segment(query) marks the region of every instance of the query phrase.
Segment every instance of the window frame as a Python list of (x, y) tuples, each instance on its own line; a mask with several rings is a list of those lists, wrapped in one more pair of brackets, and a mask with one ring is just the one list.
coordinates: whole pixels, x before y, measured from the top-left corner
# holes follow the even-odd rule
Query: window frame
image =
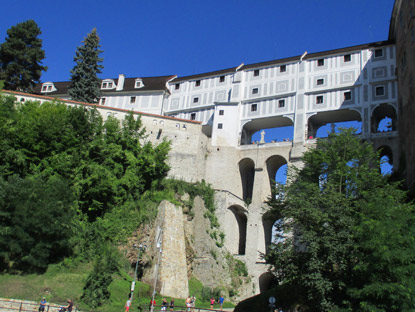
[(252, 90), (252, 94), (259, 94), (259, 88), (253, 88)]
[(350, 91), (344, 91), (343, 96), (344, 101), (348, 101), (352, 100), (352, 92)]
[[(375, 86), (375, 96), (379, 97), (380, 96), (384, 96), (385, 94), (385, 86), (381, 85), (379, 86)], [(381, 94), (377, 91), (379, 90), (382, 90)]]
[[(384, 56), (383, 49), (381, 48), (377, 48), (379, 49), (375, 49), (374, 52), (374, 57), (376, 58), (380, 58)], [(380, 55), (378, 55), (379, 53), (380, 51)]]
[(345, 54), (343, 57), (343, 62), (346, 63), (347, 62), (351, 62), (351, 54)]

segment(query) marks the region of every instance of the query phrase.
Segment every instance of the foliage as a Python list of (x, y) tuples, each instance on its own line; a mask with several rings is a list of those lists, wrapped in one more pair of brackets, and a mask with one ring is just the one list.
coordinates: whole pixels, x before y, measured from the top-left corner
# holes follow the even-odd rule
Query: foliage
[(414, 296), (415, 286), (412, 278), (415, 271), (414, 240), (415, 230), (412, 225), (415, 220), (413, 206), (403, 203), (405, 193), (401, 192), (396, 184), (392, 185), (380, 174), (378, 157), (369, 144), (360, 142), (354, 135), (353, 130), (345, 130), (338, 134), (330, 134), (327, 140), (319, 140), (316, 148), (306, 152), (303, 159), (304, 165), (303, 169), (292, 168), (293, 175), (289, 177), (289, 185), (279, 193), (275, 189), (269, 204), (281, 220), (276, 242), (265, 257), (268, 263), (272, 265), (278, 284), (298, 290), (300, 296), (296, 299), (311, 311), (406, 311), (415, 308)]
[(110, 298), (109, 287), (113, 280), (112, 274), (118, 272), (118, 264), (115, 255), (114, 250), (107, 249), (103, 254), (99, 256), (94, 265), (93, 271), (88, 275), (81, 298), (82, 302), (83, 301), (93, 308), (100, 306)]
[[(119, 121), (110, 117), (104, 122), (96, 110), (86, 110), (81, 107), (70, 107), (57, 102), (48, 102), (41, 104), (36, 102), (14, 103), (14, 98), (0, 96), (0, 173), (4, 190), (13, 186), (7, 185), (18, 178), (40, 185), (55, 179), (66, 185), (67, 196), (72, 195), (74, 203), (71, 212), (66, 215), (77, 228), (66, 247), (72, 250), (84, 260), (93, 259), (99, 251), (104, 241), (117, 242), (124, 240), (141, 222), (151, 219), (155, 214), (155, 205), (151, 194), (156, 194), (152, 190), (167, 174), (169, 168), (166, 162), (170, 144), (165, 141), (155, 147), (149, 142), (141, 143), (144, 133), (140, 118), (136, 118), (131, 114), (127, 115), (121, 125)], [(26, 195), (43, 198), (48, 190), (33, 186), (34, 193)], [(3, 264), (11, 260), (8, 249), (2, 249)], [(59, 216), (58, 205), (54, 208), (54, 202), (50, 200), (50, 214)], [(66, 198), (61, 193), (62, 199), (56, 194), (48, 197), (59, 202)], [(2, 211), (6, 211), (5, 201), (6, 197), (2, 197)], [(4, 236), (5, 232), (0, 232), (0, 242)], [(30, 250), (23, 248), (21, 256)], [(37, 210), (33, 210), (28, 216), (35, 214)], [(48, 223), (45, 230), (53, 227)], [(11, 219), (15, 210), (10, 210)], [(62, 228), (60, 233), (66, 233)], [(62, 257), (68, 253), (62, 252)], [(44, 265), (48, 264), (52, 256)]]
[(45, 53), (42, 49), (42, 40), (37, 37), (42, 33), (36, 22), (32, 20), (28, 20), (11, 27), (7, 32), (7, 36), (4, 42), (0, 46), (0, 79), (5, 81), (5, 89), (10, 90), (27, 92), (31, 92), (36, 83), (40, 82), (41, 72), (47, 70), (47, 67), (40, 64), (45, 57)]
[(0, 216), (0, 263), (3, 268), (31, 271), (45, 270), (48, 264), (58, 261), (71, 253), (69, 241), (73, 234), (74, 221), (73, 223), (74, 211), (73, 207), (74, 196), (65, 180), (56, 176), (52, 176), (47, 179), (36, 177), (22, 179), (17, 176), (10, 176), (7, 181), (0, 178), (0, 205), (1, 209)]
[(100, 49), (99, 38), (95, 28), (87, 36), (84, 40), (82, 45), (78, 47), (74, 59), (75, 65), (71, 72), (71, 85), (67, 91), (73, 100), (91, 103), (97, 103), (101, 93), (100, 90), (100, 80), (97, 75), (101, 73), (104, 65), (98, 64), (103, 61), (99, 56), (102, 52)]
[(212, 288), (204, 286), (201, 291), (201, 300), (206, 302), (210, 301), (211, 298), (215, 298), (216, 301), (220, 296), (221, 294), (221, 292), (219, 288)]

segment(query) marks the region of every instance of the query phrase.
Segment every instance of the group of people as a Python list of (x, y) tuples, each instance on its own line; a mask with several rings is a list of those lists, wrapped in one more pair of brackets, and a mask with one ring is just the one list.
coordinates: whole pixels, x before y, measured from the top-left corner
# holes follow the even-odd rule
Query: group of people
[[(59, 311), (64, 312), (72, 312), (73, 306), (73, 301), (72, 299), (68, 299), (67, 301), (67, 305), (64, 305), (59, 307)], [(40, 312), (44, 312), (47, 305), (47, 302), (45, 297), (43, 297), (39, 304), (39, 308), (38, 311)]]
[(210, 309), (213, 310), (215, 302), (217, 302), (219, 304), (219, 308), (221, 312), (223, 308), (224, 299), (225, 298), (221, 295), (219, 299), (215, 300), (216, 299), (212, 297), (210, 300)]
[[(196, 300), (196, 296), (191, 296), (193, 297), (187, 297), (185, 301), (186, 308), (186, 312), (193, 312), (195, 308)], [(161, 307), (161, 311), (167, 311), (167, 307), (168, 309), (169, 307), (170, 311), (174, 311), (175, 303), (174, 299), (172, 298), (169, 304), (165, 298), (162, 299)], [(213, 310), (215, 303), (219, 304), (219, 309), (222, 311), (224, 301), (224, 297), (220, 295), (220, 298), (216, 300), (212, 297), (210, 300), (210, 306), (211, 310)], [(149, 308), (151, 311), (153, 306), (153, 312), (156, 305), (156, 301), (155, 299), (151, 299)], [(128, 312), (130, 307), (131, 303), (130, 299), (127, 300), (125, 312)]]
[[(174, 311), (175, 302), (173, 297), (172, 299), (171, 297), (170, 303), (167, 302), (166, 298), (163, 298), (162, 301), (161, 307), (161, 311), (167, 311), (167, 307), (168, 309), (169, 307), (170, 311)], [(153, 310), (156, 305), (156, 301), (155, 299), (151, 299), (149, 309), (150, 309), (150, 311), (153, 306)], [(125, 311), (127, 312), (127, 310)]]

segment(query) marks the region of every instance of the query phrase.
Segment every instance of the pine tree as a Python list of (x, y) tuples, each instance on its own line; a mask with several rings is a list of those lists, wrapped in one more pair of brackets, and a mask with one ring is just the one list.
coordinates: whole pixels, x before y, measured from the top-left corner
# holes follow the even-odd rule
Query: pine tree
[(0, 79), (5, 81), (4, 85), (5, 89), (19, 91), (30, 92), (36, 83), (40, 82), (41, 72), (47, 70), (47, 67), (41, 65), (42, 61), (45, 57), (45, 53), (42, 49), (42, 40), (37, 37), (42, 33), (36, 22), (32, 20), (28, 20), (11, 27), (7, 32), (8, 37), (6, 37), (4, 42), (0, 45)]
[(72, 83), (68, 91), (69, 94), (73, 100), (91, 103), (97, 103), (100, 97), (100, 80), (96, 75), (102, 73), (103, 65), (98, 64), (104, 60), (98, 56), (102, 51), (100, 49), (99, 38), (95, 28), (93, 29), (84, 40), (82, 45), (77, 48), (75, 59), (73, 60), (77, 63), (71, 71), (71, 79)]

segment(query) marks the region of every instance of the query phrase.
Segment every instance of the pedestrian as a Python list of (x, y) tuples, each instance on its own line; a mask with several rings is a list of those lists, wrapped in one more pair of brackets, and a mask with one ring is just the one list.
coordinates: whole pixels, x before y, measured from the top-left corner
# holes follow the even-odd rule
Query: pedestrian
[(166, 298), (163, 298), (162, 301), (161, 307), (161, 311), (166, 311), (168, 304)]
[(154, 299), (150, 299), (149, 310), (152, 311), (153, 311), (153, 309), (156, 304), (156, 300)]
[(211, 296), (210, 303), (210, 309), (213, 310), (214, 305), (215, 301), (216, 300), (212, 297)]
[(196, 297), (193, 295), (191, 298), (190, 303), (191, 301), (192, 312), (193, 312), (195, 307)]
[(47, 302), (45, 297), (43, 297), (39, 304), (39, 312), (44, 312), (45, 310), (45, 309)]
[(186, 304), (186, 311), (190, 312), (191, 310), (191, 301), (190, 297), (187, 297), (185, 302)]
[(172, 312), (174, 309), (174, 298), (172, 298), (170, 302), (170, 311)]
[(222, 311), (224, 301), (224, 297), (221, 295), (218, 301), (220, 307), (220, 311)]
[(128, 312), (130, 308), (131, 304), (131, 298), (129, 295), (127, 302), (126, 300), (125, 308), (125, 312)]

